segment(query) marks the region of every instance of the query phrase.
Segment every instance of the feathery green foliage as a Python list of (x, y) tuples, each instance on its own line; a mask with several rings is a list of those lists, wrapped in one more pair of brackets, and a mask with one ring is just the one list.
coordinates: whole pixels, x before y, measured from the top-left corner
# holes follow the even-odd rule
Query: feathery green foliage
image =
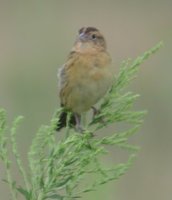
[[(52, 199), (61, 200), (70, 200), (82, 197), (83, 193), (94, 191), (101, 185), (117, 179), (126, 172), (133, 162), (138, 147), (129, 144), (128, 140), (132, 135), (136, 133), (142, 122), (145, 111), (133, 111), (132, 108), (135, 101), (139, 95), (124, 91), (130, 82), (136, 75), (140, 65), (151, 55), (157, 51), (162, 45), (162, 43), (160, 43), (149, 50), (139, 57), (134, 60), (123, 62), (112, 88), (106, 96), (100, 106), (101, 113), (97, 115), (88, 126), (87, 130), (82, 135), (67, 126), (66, 133), (62, 139), (59, 139), (55, 130), (61, 110), (58, 110), (52, 119), (49, 126), (41, 126), (41, 127), (34, 138), (28, 153), (28, 158), (29, 172), (25, 170), (19, 153), (17, 149), (16, 136), (16, 130), (21, 121), (22, 117), (15, 119), (10, 131), (10, 135), (7, 134), (9, 130), (6, 124), (6, 112), (2, 108), (0, 111), (0, 158), (4, 164), (6, 171), (6, 181), (9, 185), (11, 194), (13, 200), (17, 200), (19, 194), (23, 195), (23, 199), (28, 200), (48, 200)], [(124, 163), (114, 164), (111, 168), (106, 166), (102, 161), (102, 156), (107, 156), (109, 152), (106, 148), (110, 146), (121, 148), (129, 152), (129, 159)], [(98, 138), (91, 135), (93, 134), (98, 134), (98, 131), (107, 126), (113, 123), (119, 123), (121, 122), (127, 124), (129, 128), (123, 131), (119, 131), (115, 130), (108, 136)], [(11, 174), (11, 161), (9, 157), (10, 146), (24, 184), (21, 186), (16, 183)]]

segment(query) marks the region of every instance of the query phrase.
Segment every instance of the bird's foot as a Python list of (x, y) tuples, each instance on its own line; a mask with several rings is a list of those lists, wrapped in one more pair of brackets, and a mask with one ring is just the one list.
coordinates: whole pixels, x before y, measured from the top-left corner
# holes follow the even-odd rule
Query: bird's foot
[[(92, 119), (93, 121), (96, 117), (97, 116), (101, 114), (101, 112), (99, 110), (92, 106), (91, 109), (92, 107), (93, 113), (93, 117)], [(103, 117), (104, 116), (99, 116), (97, 121), (105, 125), (106, 125), (106, 123)]]

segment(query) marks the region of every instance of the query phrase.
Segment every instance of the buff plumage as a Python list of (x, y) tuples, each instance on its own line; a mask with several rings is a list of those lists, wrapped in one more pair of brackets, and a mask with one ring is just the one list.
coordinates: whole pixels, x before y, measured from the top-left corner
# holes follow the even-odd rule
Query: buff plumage
[[(65, 109), (71, 111), (73, 115), (69, 123), (76, 125), (76, 130), (81, 131), (82, 129), (80, 121), (81, 115), (95, 105), (106, 93), (111, 86), (113, 79), (113, 75), (111, 65), (111, 58), (109, 54), (106, 49), (106, 43), (104, 38), (97, 28), (91, 27), (84, 27), (79, 30), (79, 34), (65, 64), (59, 70), (58, 76), (59, 82), (59, 92), (61, 104)], [(59, 123), (58, 130), (59, 130), (66, 125), (66, 113), (62, 113)]]

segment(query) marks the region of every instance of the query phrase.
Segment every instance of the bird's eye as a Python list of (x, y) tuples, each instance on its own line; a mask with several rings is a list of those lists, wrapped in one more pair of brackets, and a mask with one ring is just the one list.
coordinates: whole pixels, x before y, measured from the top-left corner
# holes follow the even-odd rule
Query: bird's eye
[(96, 35), (94, 34), (92, 34), (92, 38), (93, 40), (96, 39)]

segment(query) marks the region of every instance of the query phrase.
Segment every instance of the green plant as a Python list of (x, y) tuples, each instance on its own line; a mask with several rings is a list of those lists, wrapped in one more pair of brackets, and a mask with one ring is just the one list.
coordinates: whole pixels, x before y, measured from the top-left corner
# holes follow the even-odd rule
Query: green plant
[[(68, 127), (65, 130), (66, 132), (63, 138), (59, 140), (58, 135), (55, 130), (61, 109), (59, 109), (53, 117), (49, 126), (41, 126), (35, 137), (34, 136), (28, 155), (29, 173), (24, 169), (20, 155), (17, 149), (16, 136), (16, 131), (22, 119), (21, 115), (15, 119), (13, 123), (10, 131), (6, 124), (6, 111), (0, 108), (0, 158), (4, 164), (6, 171), (6, 178), (4, 181), (9, 184), (10, 189), (13, 200), (17, 200), (19, 194), (23, 195), (25, 200), (46, 200), (50, 199), (65, 200), (69, 200), (82, 197), (83, 193), (89, 192), (97, 189), (98, 186), (117, 179), (126, 172), (133, 162), (138, 147), (128, 143), (128, 139), (134, 134), (136, 133), (142, 122), (145, 111), (132, 111), (133, 104), (139, 95), (130, 92), (126, 92), (125, 88), (136, 75), (139, 68), (140, 64), (161, 47), (162, 43), (159, 44), (147, 51), (141, 56), (134, 60), (130, 60), (122, 63), (118, 74), (112, 88), (101, 103), (100, 107), (101, 113), (95, 117), (87, 127), (86, 131), (82, 134), (77, 133)], [(107, 167), (101, 160), (102, 156), (110, 153), (106, 148), (110, 146), (121, 148), (129, 152), (129, 159), (124, 163), (114, 164), (114, 167)], [(109, 136), (99, 137), (93, 137), (91, 133), (98, 134), (101, 129), (113, 123), (122, 123), (128, 124), (125, 131), (118, 131), (116, 128)], [(9, 156), (10, 146), (21, 176), (24, 183), (22, 187), (14, 181), (11, 172), (11, 160)], [(100, 122), (103, 118), (104, 123)], [(88, 184), (85, 180), (89, 179)], [(11, 135), (7, 135), (9, 131)], [(93, 175), (93, 178), (88, 178)]]

